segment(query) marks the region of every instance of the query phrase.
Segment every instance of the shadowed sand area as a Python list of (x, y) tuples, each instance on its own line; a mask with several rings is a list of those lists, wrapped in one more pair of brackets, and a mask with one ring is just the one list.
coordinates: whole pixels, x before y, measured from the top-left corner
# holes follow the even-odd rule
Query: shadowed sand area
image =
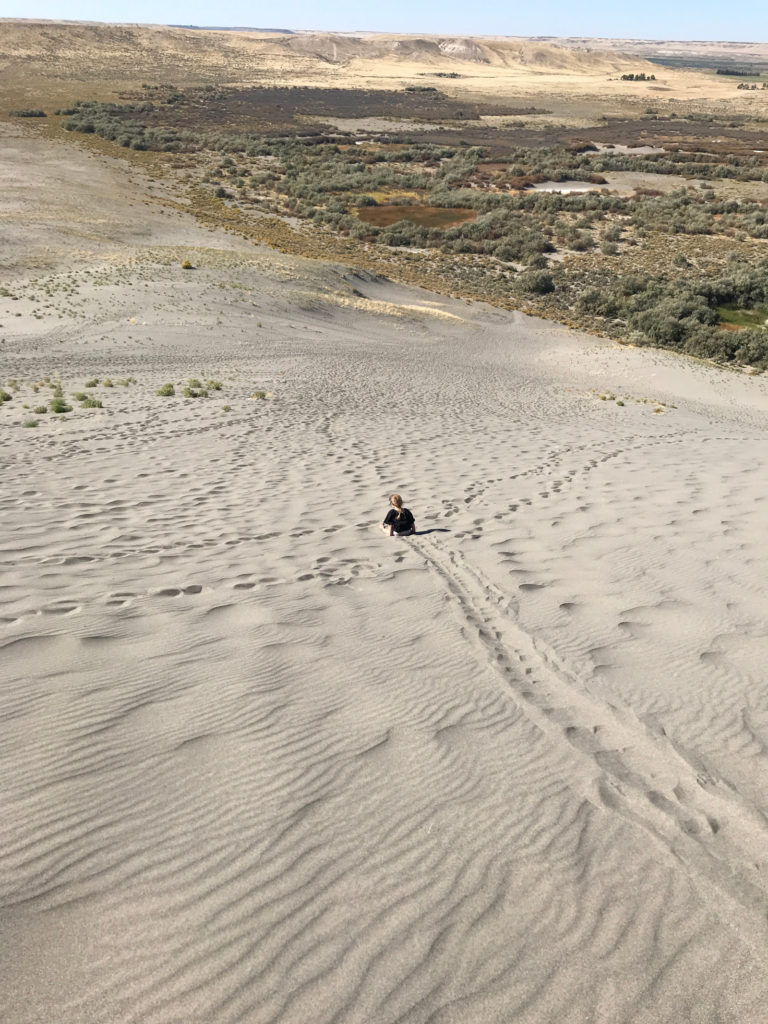
[[(0, 410), (3, 503), (0, 507), (0, 805), (0, 1017), (11, 1024), (174, 1024), (178, 1022), (514, 1024), (764, 1024), (767, 1003), (768, 685), (766, 678), (766, 382), (648, 350), (625, 349), (546, 323), (256, 248), (151, 206), (135, 171), (72, 150), (65, 161), (20, 130), (2, 148), (8, 204), (2, 274), (17, 297), (0, 308), (0, 384), (17, 378), (21, 389)], [(131, 386), (92, 389), (104, 406), (21, 429), (29, 382), (59, 375), (66, 395), (90, 378), (136, 377)], [(376, 528), (394, 489), (416, 513), (419, 536), (391, 541)], [(158, 398), (157, 388), (196, 377), (223, 382), (208, 399)], [(23, 196), (42, 194), (53, 162), (59, 178), (49, 205), (23, 207)], [(91, 221), (71, 240), (72, 207), (87, 207)], [(46, 281), (54, 308), (34, 317)]]

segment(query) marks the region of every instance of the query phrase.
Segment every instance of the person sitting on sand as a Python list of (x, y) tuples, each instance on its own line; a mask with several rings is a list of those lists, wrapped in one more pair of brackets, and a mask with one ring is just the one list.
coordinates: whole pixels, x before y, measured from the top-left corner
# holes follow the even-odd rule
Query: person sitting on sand
[(401, 495), (393, 494), (389, 498), (391, 507), (388, 511), (381, 525), (382, 530), (392, 536), (408, 536), (415, 533), (415, 521), (412, 512), (403, 506)]

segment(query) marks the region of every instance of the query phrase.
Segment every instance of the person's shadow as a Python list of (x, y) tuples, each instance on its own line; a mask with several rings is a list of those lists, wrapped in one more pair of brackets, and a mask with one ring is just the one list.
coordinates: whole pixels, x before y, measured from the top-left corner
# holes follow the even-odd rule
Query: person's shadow
[(430, 534), (436, 532), (449, 532), (451, 531), (447, 528), (434, 527), (429, 529), (414, 531), (414, 536), (422, 536)]

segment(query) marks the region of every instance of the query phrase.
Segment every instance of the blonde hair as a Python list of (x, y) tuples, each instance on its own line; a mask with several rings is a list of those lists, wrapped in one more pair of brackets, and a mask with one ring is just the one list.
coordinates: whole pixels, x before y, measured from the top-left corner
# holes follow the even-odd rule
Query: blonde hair
[(397, 509), (397, 519), (399, 520), (402, 514), (402, 497), (398, 494), (392, 494), (389, 499), (391, 504)]

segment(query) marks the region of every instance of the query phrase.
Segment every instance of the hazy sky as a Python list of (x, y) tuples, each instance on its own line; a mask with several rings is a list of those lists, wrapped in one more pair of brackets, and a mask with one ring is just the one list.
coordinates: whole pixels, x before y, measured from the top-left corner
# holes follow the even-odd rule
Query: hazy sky
[(304, 0), (282, 0), (280, 4), (235, 0), (109, 0), (0, 0), (0, 17), (18, 17), (144, 23), (161, 23), (348, 31), (374, 31), (433, 34), (591, 36), (626, 38), (704, 40), (768, 41), (768, 3), (764, 0), (739, 0), (734, 4), (715, 0), (644, 0), (632, 3), (625, 0), (592, 0), (587, 5), (576, 0), (550, 0), (535, 4), (502, 0), (393, 0), (372, 3), (331, 0), (321, 3)]

